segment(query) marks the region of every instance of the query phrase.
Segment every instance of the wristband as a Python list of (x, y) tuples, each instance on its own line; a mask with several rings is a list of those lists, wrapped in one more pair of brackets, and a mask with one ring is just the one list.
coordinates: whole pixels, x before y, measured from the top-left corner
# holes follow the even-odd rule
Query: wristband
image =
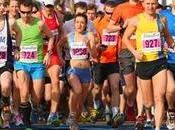
[(14, 49), (18, 51), (20, 51), (20, 47), (18, 46), (14, 46)]

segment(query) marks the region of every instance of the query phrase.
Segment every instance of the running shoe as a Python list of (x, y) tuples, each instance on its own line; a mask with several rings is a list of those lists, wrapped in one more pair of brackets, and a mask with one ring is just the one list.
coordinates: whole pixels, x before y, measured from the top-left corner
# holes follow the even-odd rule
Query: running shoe
[(151, 120), (147, 120), (145, 123), (144, 128), (148, 128), (149, 129), (154, 128), (153, 122)]
[(175, 112), (169, 112), (171, 111), (167, 112), (167, 118), (166, 125), (169, 130), (174, 130), (175, 128)]
[(112, 113), (110, 109), (105, 109), (105, 119), (107, 123), (107, 125), (111, 125), (112, 121)]
[(39, 114), (37, 109), (32, 109), (31, 115), (30, 120), (31, 118), (31, 123), (33, 124), (36, 123), (34, 124), (38, 123), (39, 119)]
[(48, 119), (47, 120), (47, 124), (50, 125), (55, 125), (53, 126), (58, 127), (60, 125), (61, 121), (59, 117), (58, 113), (50, 113)]
[(4, 107), (1, 113), (1, 117), (3, 121), (2, 128), (10, 128), (10, 126), (11, 114), (10, 107), (6, 106), (8, 107)]
[(123, 122), (124, 124), (125, 119), (125, 115), (122, 113), (117, 113), (112, 119), (112, 127), (114, 128), (118, 128), (118, 126), (122, 124)]
[(102, 117), (103, 113), (103, 111), (99, 109), (94, 109), (92, 110), (91, 110), (89, 119), (91, 123), (95, 123), (96, 122), (98, 118)]
[(14, 114), (12, 119), (14, 124), (16, 125), (14, 126), (23, 126), (24, 124), (22, 120), (22, 118), (20, 114)]
[(67, 121), (66, 119), (66, 124), (69, 126), (70, 130), (79, 130), (79, 128), (78, 124), (76, 120), (76, 118), (74, 113), (70, 113), (72, 114), (69, 114)]
[(136, 118), (135, 129), (136, 130), (144, 130), (144, 117), (143, 116), (139, 116)]

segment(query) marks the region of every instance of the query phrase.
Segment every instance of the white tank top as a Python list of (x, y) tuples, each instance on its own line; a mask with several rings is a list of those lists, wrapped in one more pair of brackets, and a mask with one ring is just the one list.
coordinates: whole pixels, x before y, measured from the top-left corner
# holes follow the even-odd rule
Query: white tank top
[(2, 30), (0, 30), (0, 46), (3, 45), (7, 45), (7, 22), (5, 18), (5, 21), (4, 26)]
[(4, 66), (6, 64), (7, 58), (7, 21), (5, 18), (4, 26), (2, 30), (0, 30), (0, 67)]

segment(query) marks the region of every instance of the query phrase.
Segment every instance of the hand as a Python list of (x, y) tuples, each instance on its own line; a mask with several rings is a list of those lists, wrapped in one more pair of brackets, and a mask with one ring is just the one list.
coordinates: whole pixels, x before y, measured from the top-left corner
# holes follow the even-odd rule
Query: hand
[(128, 25), (130, 21), (130, 19), (126, 19), (123, 25), (122, 24), (122, 28), (126, 28)]
[(107, 46), (102, 44), (101, 43), (98, 47), (99, 50), (101, 51), (105, 51), (107, 48)]
[(60, 58), (60, 66), (64, 66), (65, 65), (65, 61), (61, 56)]
[(88, 50), (90, 50), (91, 46), (90, 48), (90, 41), (86, 38), (85, 37), (84, 41)]
[(136, 51), (134, 54), (135, 58), (138, 60), (142, 60), (143, 58), (143, 53), (141, 52)]
[(16, 50), (15, 49), (14, 56), (15, 60), (19, 60), (20, 58), (20, 52)]
[(47, 68), (50, 64), (50, 56), (47, 52), (44, 58), (43, 63), (43, 65), (44, 63)]

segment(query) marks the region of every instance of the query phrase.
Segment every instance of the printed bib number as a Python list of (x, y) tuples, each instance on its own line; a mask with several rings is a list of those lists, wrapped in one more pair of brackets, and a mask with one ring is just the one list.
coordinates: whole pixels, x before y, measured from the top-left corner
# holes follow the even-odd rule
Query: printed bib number
[(118, 40), (117, 33), (108, 33), (104, 31), (103, 30), (102, 39), (102, 44), (105, 45), (116, 45), (116, 43)]
[(54, 29), (56, 30), (51, 30), (53, 36), (55, 36), (59, 34), (58, 31), (58, 29)]
[(161, 42), (160, 33), (146, 33), (142, 35), (142, 42), (143, 48), (143, 52), (150, 52), (157, 51), (161, 51)]
[(85, 46), (75, 46), (71, 47), (71, 52), (70, 50), (71, 58), (74, 59), (87, 59), (88, 57), (87, 47)]
[(0, 67), (4, 66), (6, 64), (7, 58), (7, 46), (5, 45), (1, 46), (3, 45), (0, 45)]
[(37, 49), (37, 45), (31, 45), (29, 46), (21, 46), (20, 57), (20, 61), (30, 63), (38, 62), (38, 56)]

